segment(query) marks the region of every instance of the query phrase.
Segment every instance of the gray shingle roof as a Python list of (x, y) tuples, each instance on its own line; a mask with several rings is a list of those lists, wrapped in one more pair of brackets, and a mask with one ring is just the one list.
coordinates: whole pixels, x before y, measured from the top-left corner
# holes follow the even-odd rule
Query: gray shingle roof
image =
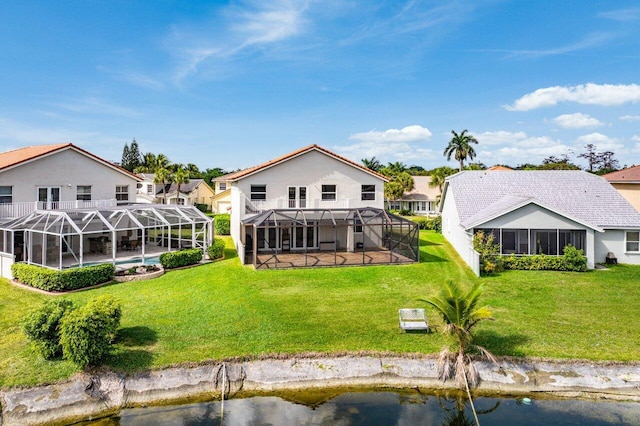
[(467, 228), (485, 222), (526, 204), (533, 202), (562, 215), (596, 229), (627, 228), (640, 228), (640, 215), (604, 178), (582, 171), (517, 171), (506, 173), (479, 171), (464, 171), (448, 178), (448, 190), (454, 195), (460, 223)]

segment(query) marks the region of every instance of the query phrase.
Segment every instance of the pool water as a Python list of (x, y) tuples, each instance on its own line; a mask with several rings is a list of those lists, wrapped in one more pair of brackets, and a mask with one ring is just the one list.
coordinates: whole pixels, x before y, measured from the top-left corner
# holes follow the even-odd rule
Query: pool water
[[(89, 421), (81, 424), (107, 426), (178, 425), (329, 425), (475, 425), (469, 402), (461, 395), (423, 394), (416, 391), (374, 392), (350, 392), (337, 395), (331, 394), (315, 403), (307, 400), (305, 405), (273, 396), (226, 400), (222, 411), (220, 401), (171, 406), (125, 409), (113, 417), (96, 421)], [(479, 397), (473, 400), (481, 425), (586, 425), (640, 424), (640, 403), (628, 402), (608, 402), (585, 400), (552, 399), (498, 398)]]
[[(116, 261), (114, 265), (119, 266), (133, 264), (141, 264), (142, 257), (135, 257), (129, 259)], [(159, 255), (154, 257), (148, 257), (144, 259), (144, 265), (153, 265), (160, 264)], [(85, 262), (82, 266), (92, 266), (111, 262)], [(70, 267), (79, 267), (79, 264), (75, 264)]]

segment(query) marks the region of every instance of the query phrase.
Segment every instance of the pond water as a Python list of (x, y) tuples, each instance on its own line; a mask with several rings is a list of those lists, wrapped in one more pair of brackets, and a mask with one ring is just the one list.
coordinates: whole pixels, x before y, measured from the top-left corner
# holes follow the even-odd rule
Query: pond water
[[(224, 413), (220, 401), (172, 406), (141, 408), (122, 410), (118, 416), (80, 424), (98, 426), (131, 426), (154, 425), (164, 426), (183, 425), (195, 426), (202, 425), (340, 425), (474, 425), (475, 421), (469, 404), (462, 394), (422, 394), (415, 392), (350, 392), (339, 394), (316, 395), (316, 402), (311, 402), (308, 398), (305, 404), (291, 402), (275, 396), (264, 396), (224, 401)], [(628, 402), (609, 402), (584, 400), (534, 399), (527, 401), (520, 398), (496, 398), (478, 397), (474, 401), (481, 425), (640, 425), (640, 403)]]

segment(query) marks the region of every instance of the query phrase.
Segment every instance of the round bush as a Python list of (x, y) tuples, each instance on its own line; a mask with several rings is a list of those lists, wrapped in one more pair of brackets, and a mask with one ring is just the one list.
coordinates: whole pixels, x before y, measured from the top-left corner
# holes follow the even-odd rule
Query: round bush
[(28, 339), (33, 342), (36, 349), (45, 359), (52, 359), (62, 356), (62, 347), (60, 343), (61, 325), (61, 321), (64, 315), (76, 308), (72, 302), (65, 299), (55, 299), (53, 300), (48, 300), (40, 307), (30, 312), (23, 320), (23, 330)]

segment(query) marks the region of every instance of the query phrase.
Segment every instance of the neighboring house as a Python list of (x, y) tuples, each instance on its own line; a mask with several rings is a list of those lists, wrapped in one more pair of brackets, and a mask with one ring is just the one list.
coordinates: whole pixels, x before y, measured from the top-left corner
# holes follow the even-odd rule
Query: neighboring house
[(216, 213), (231, 213), (231, 183), (227, 179), (228, 174), (213, 179), (214, 187), (215, 185), (214, 191), (215, 193), (211, 201), (212, 207), (212, 211)]
[[(202, 204), (207, 206), (207, 210), (211, 210), (212, 205), (211, 201), (214, 196), (214, 190), (208, 185), (204, 179), (190, 179), (188, 183), (184, 183), (180, 185), (180, 193), (178, 193), (178, 185), (174, 183), (164, 185), (165, 189), (167, 204), (174, 205), (191, 205)], [(162, 185), (157, 185), (156, 196), (157, 202), (162, 203), (164, 200)]]
[(386, 205), (387, 209), (396, 210), (407, 210), (412, 212), (416, 215), (423, 215), (430, 216), (438, 214), (437, 207), (438, 198), (440, 194), (439, 188), (430, 186), (431, 176), (412, 176), (414, 186), (412, 190), (404, 193), (400, 200), (387, 200)]
[(155, 174), (151, 173), (139, 173), (138, 175), (141, 180), (137, 185), (136, 199), (136, 203), (143, 204), (153, 203), (157, 203), (156, 194), (157, 190), (157, 186), (154, 182)]
[(562, 255), (564, 247), (569, 244), (583, 250), (588, 260), (588, 267), (593, 269), (596, 263), (603, 263), (608, 253), (612, 252), (620, 263), (640, 264), (640, 215), (604, 178), (582, 171), (514, 171), (507, 173), (494, 173), (482, 171), (464, 171), (447, 178), (442, 196), (441, 210), (443, 234), (466, 262), (479, 274), (477, 254), (473, 250), (472, 240), (474, 233), (481, 230), (494, 234), (496, 242), (501, 245), (501, 254), (529, 255), (534, 254)]
[(640, 211), (640, 166), (635, 166), (606, 174), (602, 176), (638, 211)]
[(59, 209), (108, 206), (133, 203), (136, 199), (136, 186), (140, 178), (124, 169), (69, 143), (26, 147), (7, 152), (0, 153), (0, 222), (25, 215), (36, 210)]
[[(298, 266), (293, 259), (288, 265), (278, 256), (284, 252), (304, 255), (304, 266), (321, 265), (323, 260), (316, 259), (309, 264), (308, 252), (331, 252), (330, 265), (340, 264), (337, 252), (362, 252), (358, 259), (359, 264), (367, 262), (364, 252), (376, 250), (386, 254), (385, 262), (396, 262), (399, 247), (406, 251), (410, 261), (417, 260), (418, 240), (417, 229), (412, 222), (387, 214), (384, 210), (383, 187), (388, 178), (316, 145), (311, 145), (255, 167), (229, 174), (218, 180), (228, 185), (223, 191), (231, 190), (231, 235), (241, 260), (245, 263), (253, 263), (256, 267), (267, 264)], [(262, 253), (269, 257), (264, 262), (259, 258)]]
[(496, 165), (495, 165), (488, 168), (487, 171), (512, 171), (515, 170), (506, 166)]

